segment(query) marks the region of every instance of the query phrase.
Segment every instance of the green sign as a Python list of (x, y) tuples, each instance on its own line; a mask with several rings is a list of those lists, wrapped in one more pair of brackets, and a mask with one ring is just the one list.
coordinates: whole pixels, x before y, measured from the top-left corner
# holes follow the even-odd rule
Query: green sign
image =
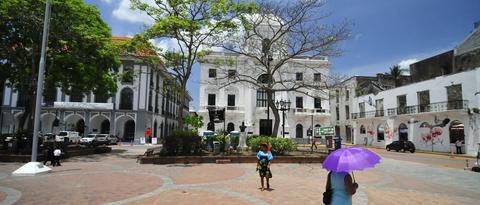
[(314, 129), (315, 136), (321, 136), (330, 135), (334, 135), (334, 127), (318, 127)]

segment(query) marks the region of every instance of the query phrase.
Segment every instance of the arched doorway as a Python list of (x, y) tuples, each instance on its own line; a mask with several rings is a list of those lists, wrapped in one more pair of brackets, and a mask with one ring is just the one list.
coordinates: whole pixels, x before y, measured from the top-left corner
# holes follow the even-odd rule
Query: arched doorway
[(465, 142), (464, 125), (463, 123), (457, 120), (454, 120), (450, 125), (449, 130), (450, 136), (449, 134), (450, 143), (454, 143), (458, 140), (463, 140), (461, 141)]
[(83, 119), (79, 119), (81, 120), (78, 120), (75, 126), (75, 131), (79, 133), (80, 136), (83, 136), (85, 131), (85, 121)]
[(406, 125), (403, 123), (402, 122), (399, 126), (398, 132), (399, 134), (399, 140), (402, 141), (408, 141), (408, 129), (407, 125)]
[(385, 127), (383, 123), (382, 123), (378, 125), (377, 130), (377, 141), (379, 142), (384, 140), (385, 134)]
[(102, 121), (100, 131), (101, 134), (109, 134), (110, 132), (110, 123), (108, 119), (106, 119)]
[(296, 127), (296, 138), (303, 138), (303, 126), (301, 124), (297, 124)]
[(135, 124), (134, 120), (129, 120), (125, 122), (124, 129), (124, 141), (128, 141), (129, 142), (133, 140), (134, 140), (135, 136)]
[(231, 133), (230, 132), (235, 130), (234, 123), (230, 123), (232, 122), (228, 123), (227, 128), (227, 133)]

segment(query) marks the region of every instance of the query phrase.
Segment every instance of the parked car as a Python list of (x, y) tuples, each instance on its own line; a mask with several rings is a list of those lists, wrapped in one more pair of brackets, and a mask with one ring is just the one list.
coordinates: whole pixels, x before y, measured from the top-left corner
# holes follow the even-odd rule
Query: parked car
[(90, 146), (104, 145), (108, 145), (109, 144), (108, 135), (106, 134), (90, 134), (83, 138), (81, 138), (81, 144), (87, 145)]
[(41, 139), (42, 137), (43, 142), (54, 142), (56, 139), (56, 135), (52, 133), (48, 133), (40, 135)]
[(117, 143), (119, 140), (119, 138), (113, 135), (109, 135), (108, 138), (110, 144), (117, 144)]
[(81, 139), (78, 132), (70, 131), (60, 131), (58, 135), (56, 135), (55, 140), (55, 141), (60, 142), (66, 142), (75, 143), (79, 143)]
[(385, 147), (387, 151), (394, 150), (398, 152), (401, 151), (406, 152), (404, 151), (409, 151), (412, 153), (416, 152), (415, 151), (415, 145), (410, 141), (395, 141)]

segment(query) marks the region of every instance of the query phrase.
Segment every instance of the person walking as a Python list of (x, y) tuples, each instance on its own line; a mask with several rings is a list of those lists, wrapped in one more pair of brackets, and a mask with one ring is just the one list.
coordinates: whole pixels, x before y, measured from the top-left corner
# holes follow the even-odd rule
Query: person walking
[(54, 161), (53, 160), (53, 150), (50, 145), (47, 145), (46, 149), (44, 149), (44, 160), (43, 164), (46, 165), (48, 161), (50, 161), (50, 165), (53, 165)]
[(61, 166), (60, 162), (61, 152), (60, 148), (58, 147), (57, 146), (53, 152), (53, 155), (54, 159), (53, 166)]
[(311, 152), (313, 152), (313, 148), (315, 145), (315, 150), (317, 150), (316, 140), (315, 136), (311, 136), (311, 144), (312, 142), (311, 147)]
[(267, 188), (268, 189), (270, 189), (269, 179), (272, 178), (272, 174), (270, 169), (271, 163), (272, 159), (273, 161), (273, 156), (270, 151), (267, 143), (261, 143), (260, 145), (260, 149), (257, 154), (257, 171), (259, 171), (259, 173), (261, 180), (261, 191), (264, 191), (264, 178), (266, 178)]
[(463, 140), (459, 139), (457, 139), (456, 143), (455, 141), (456, 149), (456, 153), (458, 154), (462, 154), (462, 150)]
[(333, 171), (329, 172), (326, 186), (326, 190), (331, 190), (331, 205), (352, 205), (352, 197), (356, 192), (358, 188), (358, 184), (352, 180), (352, 178), (350, 174), (346, 172), (336, 172)]

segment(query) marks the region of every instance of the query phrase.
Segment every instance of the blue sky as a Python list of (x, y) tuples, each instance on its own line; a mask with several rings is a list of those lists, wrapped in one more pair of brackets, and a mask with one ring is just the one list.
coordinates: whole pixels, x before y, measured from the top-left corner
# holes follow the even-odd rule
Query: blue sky
[[(352, 23), (352, 38), (342, 43), (341, 47), (344, 52), (342, 56), (330, 58), (332, 63), (331, 72), (349, 75), (373, 75), (379, 72), (385, 72), (393, 65), (400, 64), (405, 68), (411, 63), (451, 49), (463, 41), (468, 34), (473, 30), (473, 23), (480, 20), (480, 0), (329, 0), (323, 11), (331, 14), (326, 20), (326, 24), (335, 24), (346, 20)], [(102, 17), (112, 29), (112, 34), (116, 36), (131, 36), (140, 32), (153, 21), (144, 14), (129, 10), (129, 0), (85, 0), (85, 2), (94, 5), (100, 9)], [(199, 92), (198, 88), (199, 76), (198, 68), (193, 73), (188, 88), (194, 100), (193, 105), (198, 106)], [(169, 42), (164, 42), (158, 45), (165, 47), (169, 46)]]

